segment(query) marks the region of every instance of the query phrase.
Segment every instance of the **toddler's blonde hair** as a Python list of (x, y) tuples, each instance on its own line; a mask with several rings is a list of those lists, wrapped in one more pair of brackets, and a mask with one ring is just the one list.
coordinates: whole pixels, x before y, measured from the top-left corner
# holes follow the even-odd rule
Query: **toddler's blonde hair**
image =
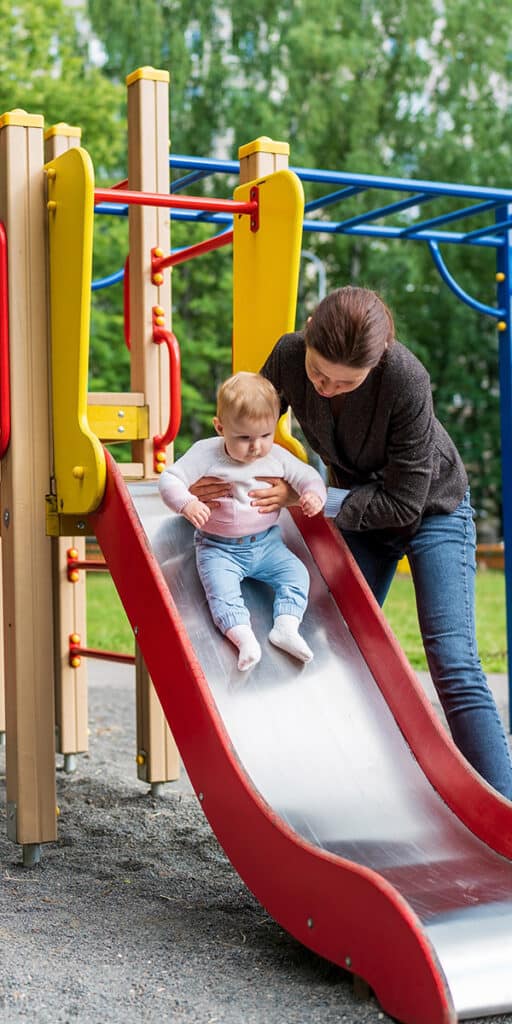
[(277, 423), (280, 413), (280, 401), (277, 392), (272, 383), (260, 374), (244, 371), (240, 371), (227, 379), (220, 385), (217, 395), (217, 415), (221, 423), (224, 418), (236, 418), (243, 417), (257, 422), (271, 416)]

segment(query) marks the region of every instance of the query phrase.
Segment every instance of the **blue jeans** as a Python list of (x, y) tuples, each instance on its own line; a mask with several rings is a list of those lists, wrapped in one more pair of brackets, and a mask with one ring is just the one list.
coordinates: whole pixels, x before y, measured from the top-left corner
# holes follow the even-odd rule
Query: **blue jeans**
[(455, 743), (474, 768), (495, 788), (507, 798), (512, 799), (512, 764), (505, 732), (478, 656), (475, 626), (475, 611), (476, 535), (469, 491), (453, 513), (427, 516), (414, 536), (406, 541), (379, 542), (377, 533), (344, 531), (343, 535), (377, 600), (382, 605), (390, 587), (398, 561), (405, 553), (408, 557), (415, 589), (419, 624), (430, 672)]
[(209, 535), (198, 529), (195, 534), (196, 564), (214, 622), (223, 633), (238, 624), (249, 624), (250, 616), (241, 594), (241, 582), (246, 578), (260, 580), (270, 585), (275, 591), (273, 615), (290, 614), (301, 620), (307, 604), (309, 588), (309, 574), (304, 564), (287, 548), (282, 539), (279, 527), (275, 525), (259, 534), (237, 538), (229, 538)]

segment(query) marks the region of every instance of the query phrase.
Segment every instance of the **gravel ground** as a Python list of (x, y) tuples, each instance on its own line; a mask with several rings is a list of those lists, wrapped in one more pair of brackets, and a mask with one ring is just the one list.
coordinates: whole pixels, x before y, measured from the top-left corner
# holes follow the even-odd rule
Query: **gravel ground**
[[(90, 663), (90, 754), (80, 756), (75, 774), (58, 769), (59, 841), (44, 846), (40, 865), (29, 870), (21, 866), (20, 848), (6, 840), (4, 751), (0, 751), (0, 939), (1, 945), (0, 1022), (47, 1024), (151, 1024), (161, 1022), (196, 1024), (359, 1024), (390, 1020), (373, 999), (358, 1000), (350, 976), (302, 947), (269, 918), (236, 875), (211, 832), (186, 777), (165, 787), (162, 797), (155, 799), (135, 776), (135, 748), (133, 674), (127, 668)], [(487, 1018), (488, 1024), (512, 1024), (512, 1015)]]

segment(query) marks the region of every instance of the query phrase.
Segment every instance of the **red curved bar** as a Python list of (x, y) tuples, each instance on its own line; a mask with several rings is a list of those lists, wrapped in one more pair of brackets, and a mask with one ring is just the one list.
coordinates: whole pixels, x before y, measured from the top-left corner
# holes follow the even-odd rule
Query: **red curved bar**
[(0, 221), (0, 459), (4, 457), (8, 448), (10, 439), (10, 376), (9, 353), (9, 314), (7, 238), (4, 224)]
[(174, 333), (158, 326), (154, 326), (153, 333), (153, 341), (157, 344), (166, 344), (169, 355), (170, 383), (170, 413), (168, 426), (164, 433), (153, 438), (154, 463), (157, 473), (162, 464), (158, 456), (176, 437), (181, 423), (181, 365), (179, 344)]
[(123, 204), (140, 205), (198, 210), (210, 212), (223, 212), (256, 215), (258, 210), (258, 205), (257, 201), (244, 202), (240, 201), (207, 197), (182, 196), (120, 189), (95, 189), (94, 198), (95, 203), (109, 202)]

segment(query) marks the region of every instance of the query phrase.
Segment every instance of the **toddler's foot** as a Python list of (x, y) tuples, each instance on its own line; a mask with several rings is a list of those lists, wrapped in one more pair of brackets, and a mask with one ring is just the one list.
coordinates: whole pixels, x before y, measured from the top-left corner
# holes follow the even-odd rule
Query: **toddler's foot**
[(278, 615), (275, 620), (273, 628), (269, 635), (269, 640), (276, 646), (285, 651), (299, 660), (305, 663), (311, 661), (313, 657), (313, 653), (298, 631), (299, 625), (299, 619), (292, 615)]
[(250, 626), (246, 624), (240, 624), (229, 629), (225, 635), (238, 649), (239, 653), (238, 662), (238, 668), (242, 671), (246, 671), (251, 668), (259, 662), (261, 658), (261, 648)]

